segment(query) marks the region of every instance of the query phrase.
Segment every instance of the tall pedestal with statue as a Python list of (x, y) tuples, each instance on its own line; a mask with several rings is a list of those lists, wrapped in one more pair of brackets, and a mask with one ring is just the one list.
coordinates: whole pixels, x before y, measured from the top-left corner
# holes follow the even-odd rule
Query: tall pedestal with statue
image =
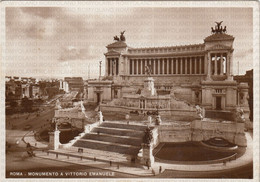
[(57, 150), (59, 148), (60, 142), (59, 138), (60, 132), (55, 126), (55, 130), (50, 132), (49, 133), (49, 149), (53, 150)]

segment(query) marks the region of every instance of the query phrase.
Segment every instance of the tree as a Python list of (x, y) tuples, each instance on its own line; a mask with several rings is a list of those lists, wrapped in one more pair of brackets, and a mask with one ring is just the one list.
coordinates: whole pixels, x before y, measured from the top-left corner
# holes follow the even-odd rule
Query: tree
[(26, 112), (31, 112), (32, 110), (33, 105), (33, 101), (28, 99), (27, 97), (24, 97), (22, 100), (21, 104), (22, 108), (23, 111)]

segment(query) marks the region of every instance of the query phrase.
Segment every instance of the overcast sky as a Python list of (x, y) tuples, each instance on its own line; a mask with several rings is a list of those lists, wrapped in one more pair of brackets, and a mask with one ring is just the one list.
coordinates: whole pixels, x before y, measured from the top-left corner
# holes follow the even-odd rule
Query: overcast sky
[(234, 46), (234, 74), (238, 73), (237, 65), (239, 60), (239, 74), (244, 74), (246, 70), (252, 69), (253, 63), (253, 21), (251, 8), (153, 8), (149, 7), (139, 8), (106, 8), (102, 7), (98, 8), (64, 8), (52, 7), (48, 8), (44, 7), (25, 7), (21, 8), (15, 7), (8, 7), (6, 10), (6, 75), (15, 76), (44, 76), (53, 77), (76, 76), (82, 76), (84, 79), (88, 77), (88, 64), (91, 67), (90, 72), (91, 79), (99, 74), (98, 67), (99, 61), (102, 60), (103, 64), (102, 74), (104, 74), (104, 64), (106, 48), (105, 46), (113, 42), (113, 36), (120, 34), (120, 31), (126, 30), (125, 35), (127, 44), (132, 47), (149, 47), (182, 45), (203, 43), (203, 39), (211, 34), (211, 27), (215, 25), (214, 21), (223, 21), (222, 25), (227, 27), (227, 33), (235, 37)]

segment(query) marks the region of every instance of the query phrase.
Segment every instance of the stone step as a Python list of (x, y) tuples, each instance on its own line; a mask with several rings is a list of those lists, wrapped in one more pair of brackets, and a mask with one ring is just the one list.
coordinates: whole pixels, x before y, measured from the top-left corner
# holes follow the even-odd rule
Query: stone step
[(137, 131), (128, 129), (116, 128), (99, 127), (97, 127), (93, 129), (92, 132), (98, 133), (98, 132), (102, 134), (103, 133), (112, 135), (123, 136), (128, 136), (132, 137), (141, 138), (144, 136), (144, 131)]
[(77, 140), (73, 146), (76, 147), (88, 148), (100, 150), (106, 151), (110, 151), (120, 153), (131, 155), (137, 155), (141, 147), (134, 146), (130, 145), (126, 145), (113, 143), (108, 142), (100, 141), (85, 139), (79, 139), (78, 142)]
[(110, 122), (104, 122), (100, 125), (103, 127), (114, 128), (131, 129), (131, 130), (146, 131), (144, 130), (148, 127), (145, 125), (140, 125), (131, 123), (131, 124), (124, 123), (114, 122), (108, 121)]
[(128, 145), (141, 146), (142, 140), (142, 138), (138, 138), (126, 136), (120, 136), (107, 134), (101, 133), (99, 135), (96, 133), (88, 133), (81, 138), (84, 139), (88, 139), (102, 141), (115, 143), (124, 144)]

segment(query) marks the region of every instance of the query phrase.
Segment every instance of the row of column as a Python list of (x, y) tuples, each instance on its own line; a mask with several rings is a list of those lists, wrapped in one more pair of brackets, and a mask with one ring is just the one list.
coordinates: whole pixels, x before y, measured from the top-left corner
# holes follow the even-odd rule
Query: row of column
[(197, 57), (190, 57), (172, 58), (168, 58), (148, 59), (130, 59), (129, 66), (129, 74), (132, 75), (145, 75), (146, 73), (146, 66), (149, 66), (152, 75), (156, 75), (179, 74), (204, 74), (205, 72), (205, 68), (204, 70), (205, 65), (204, 56), (201, 56)]
[(107, 70), (108, 76), (111, 76), (118, 75), (119, 71), (119, 63), (118, 58), (107, 58)]
[(223, 75), (227, 73), (227, 75), (230, 71), (229, 66), (227, 66), (227, 55), (226, 53), (220, 54), (212, 54), (210, 55), (211, 65), (211, 74), (218, 75)]

